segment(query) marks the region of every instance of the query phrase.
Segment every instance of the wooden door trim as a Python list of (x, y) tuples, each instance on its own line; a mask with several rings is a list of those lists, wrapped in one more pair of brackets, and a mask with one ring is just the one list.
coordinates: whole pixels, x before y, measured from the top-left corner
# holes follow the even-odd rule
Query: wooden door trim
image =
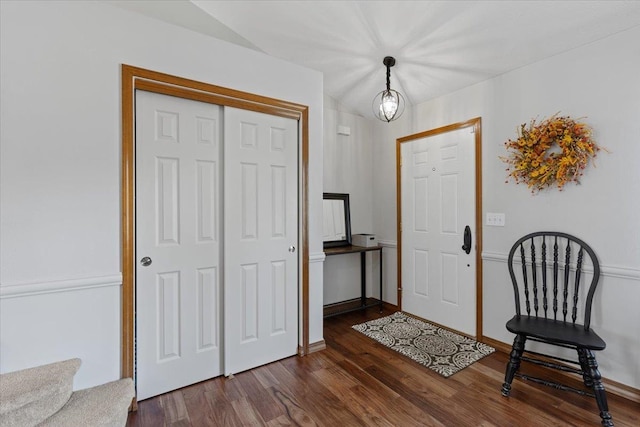
[(261, 112), (268, 114), (296, 119), (299, 123), (300, 153), (298, 159), (299, 174), (298, 178), (300, 199), (300, 243), (302, 247), (301, 256), (300, 312), (302, 327), (299, 337), (298, 355), (309, 354), (309, 286), (308, 191), (308, 169), (309, 153), (308, 106), (222, 87), (123, 64), (121, 68), (121, 99), (122, 153), (121, 187), (122, 293), (121, 332), (121, 377), (133, 378), (135, 362), (135, 259), (135, 124), (135, 93), (136, 89), (237, 108)]
[(483, 308), (482, 297), (483, 293), (482, 245), (483, 240), (482, 231), (482, 149), (481, 118), (477, 117), (469, 120), (448, 125), (399, 138), (396, 141), (396, 172), (397, 216), (397, 292), (398, 310), (402, 310), (402, 227), (401, 222), (402, 218), (401, 175), (401, 145), (406, 142), (465, 128), (472, 127), (474, 131), (475, 139), (474, 143), (475, 147), (475, 214), (476, 240), (476, 340), (482, 341), (483, 333)]

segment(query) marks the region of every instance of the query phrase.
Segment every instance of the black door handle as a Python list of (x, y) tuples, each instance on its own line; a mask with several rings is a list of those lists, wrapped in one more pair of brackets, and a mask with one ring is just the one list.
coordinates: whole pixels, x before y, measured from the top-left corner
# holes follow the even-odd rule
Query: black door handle
[(470, 226), (469, 228), (468, 224), (465, 228), (464, 233), (464, 243), (462, 247), (463, 250), (468, 254), (470, 253), (471, 249), (472, 239)]

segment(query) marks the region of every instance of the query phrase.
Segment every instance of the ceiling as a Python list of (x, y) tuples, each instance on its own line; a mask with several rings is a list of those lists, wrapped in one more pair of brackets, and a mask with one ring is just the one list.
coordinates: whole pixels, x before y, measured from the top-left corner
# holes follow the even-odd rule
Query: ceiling
[(352, 112), (372, 118), (371, 104), (373, 97), (385, 87), (385, 68), (381, 61), (388, 55), (395, 57), (397, 62), (391, 70), (391, 88), (401, 91), (410, 105), (420, 103), (630, 28), (640, 25), (640, 1), (346, 1), (245, 1), (171, 0), (167, 1), (106, 1), (112, 4), (129, 9), (289, 61), (324, 73), (324, 92)]

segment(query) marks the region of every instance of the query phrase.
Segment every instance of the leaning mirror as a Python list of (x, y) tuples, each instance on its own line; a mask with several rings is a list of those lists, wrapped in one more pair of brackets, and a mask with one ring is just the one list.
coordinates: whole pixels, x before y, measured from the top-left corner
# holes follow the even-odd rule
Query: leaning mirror
[(350, 209), (349, 204), (349, 194), (341, 193), (323, 193), (323, 236), (324, 248), (351, 245)]

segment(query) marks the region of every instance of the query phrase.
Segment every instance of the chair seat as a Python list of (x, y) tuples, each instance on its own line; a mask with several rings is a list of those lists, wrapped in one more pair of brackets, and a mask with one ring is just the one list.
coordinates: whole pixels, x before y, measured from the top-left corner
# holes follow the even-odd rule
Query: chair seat
[(516, 316), (507, 322), (506, 327), (509, 331), (515, 334), (522, 334), (538, 338), (542, 340), (554, 343), (560, 343), (593, 350), (604, 350), (607, 344), (591, 329), (585, 330), (583, 325), (532, 316)]

